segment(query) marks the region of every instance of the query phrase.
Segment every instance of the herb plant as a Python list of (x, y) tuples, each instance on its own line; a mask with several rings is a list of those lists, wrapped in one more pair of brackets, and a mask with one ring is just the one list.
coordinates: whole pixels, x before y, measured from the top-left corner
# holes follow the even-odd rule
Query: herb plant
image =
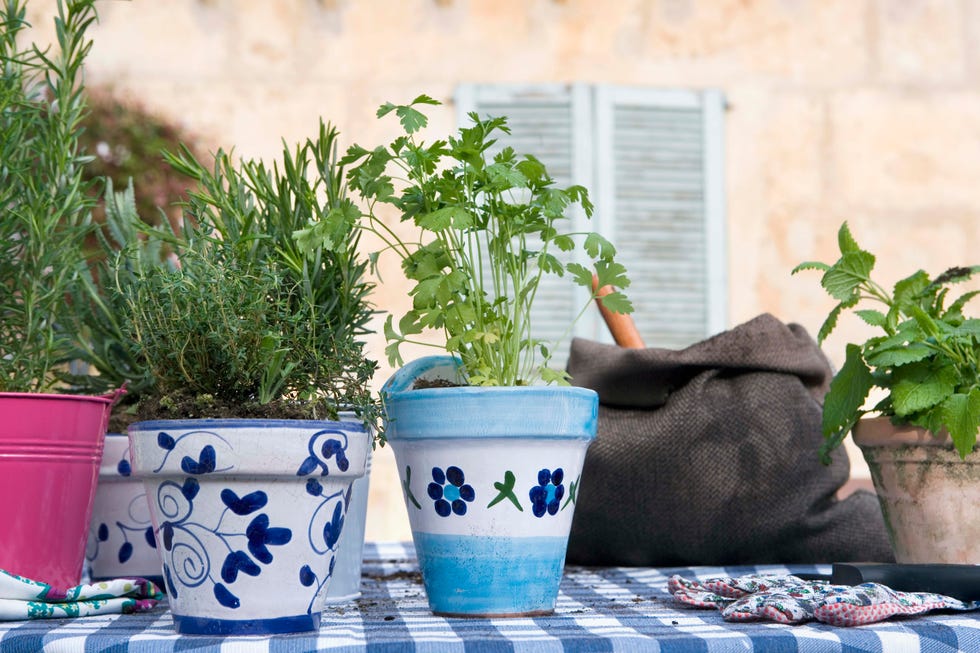
[(336, 162), (336, 130), (321, 123), (318, 135), (292, 150), (284, 146), (282, 161), (268, 168), (260, 161), (250, 160), (235, 164), (230, 154), (218, 150), (212, 170), (204, 167), (186, 149), (165, 155), (170, 165), (199, 184), (185, 205), (183, 227), (176, 231), (167, 223), (153, 229), (134, 217), (133, 224), (151, 240), (170, 246), (179, 264), (162, 265), (146, 262), (146, 244), (130, 242), (111, 262), (116, 306), (121, 306), (121, 326), (155, 381), (141, 408), (160, 416), (236, 416), (335, 417), (339, 410), (350, 409), (372, 423), (378, 407), (367, 386), (377, 365), (365, 357), (361, 340), (373, 311), (367, 299), (373, 285), (365, 280), (366, 262), (357, 257), (358, 233), (354, 230), (336, 232), (334, 246), (299, 249), (292, 235), (302, 226), (350, 202), (345, 196), (342, 167)]
[[(123, 330), (121, 318), (125, 310), (125, 298), (113, 291), (115, 286), (133, 287), (145, 267), (167, 265), (162, 240), (139, 238), (140, 216), (132, 180), (124, 191), (115, 192), (111, 178), (105, 178), (104, 227), (97, 230), (98, 256), (93, 256), (87, 269), (83, 270), (71, 296), (72, 320), (67, 324), (78, 336), (73, 359), (87, 365), (86, 373), (66, 375), (66, 380), (73, 390), (95, 394), (107, 393), (125, 385), (126, 393), (115, 403), (110, 421), (110, 432), (124, 433), (129, 422), (134, 421), (136, 405), (139, 398), (153, 387), (154, 379), (147, 365)], [(109, 263), (123, 245), (129, 249), (125, 267), (111, 269)]]
[[(440, 104), (423, 94), (407, 105), (384, 104), (378, 111), (378, 118), (395, 113), (405, 133), (387, 145), (370, 150), (354, 144), (342, 161), (354, 165), (348, 172), (349, 183), (368, 203), (363, 227), (381, 238), (387, 250), (401, 257), (403, 271), (412, 283), (413, 308), (397, 322), (389, 315), (385, 327), (390, 364), (401, 365), (400, 346), (425, 329), (443, 330), (446, 338), (445, 350), (461, 358), (470, 385), (523, 385), (537, 380), (566, 382), (564, 372), (547, 367), (555, 343), (543, 343), (531, 335), (530, 312), (543, 274), (569, 275), (591, 293), (578, 315), (589, 309), (592, 297), (593, 270), (578, 262), (564, 263), (555, 254), (575, 250), (579, 236), (601, 286), (628, 287), (625, 268), (614, 260), (615, 247), (596, 233), (568, 233), (570, 207), (578, 204), (589, 218), (594, 209), (583, 186), (557, 188), (542, 162), (530, 155), (519, 156), (510, 146), (491, 154), (498, 135), (509, 133), (505, 117), (484, 119), (470, 113), (472, 124), (445, 140), (422, 142), (417, 133), (428, 123), (419, 106)], [(412, 221), (420, 231), (419, 240), (404, 240), (375, 212), (379, 204), (395, 206), (403, 221)], [(618, 290), (601, 299), (614, 312), (630, 312), (633, 306)], [(330, 229), (331, 221), (304, 229), (299, 238), (313, 244)]]
[(19, 0), (4, 0), (0, 6), (0, 391), (48, 391), (55, 387), (74, 347), (72, 334), (63, 328), (70, 318), (71, 306), (68, 297), (85, 268), (84, 242), (91, 229), (91, 201), (82, 172), (87, 160), (79, 144), (80, 124), (86, 112), (81, 66), (92, 45), (84, 33), (97, 18), (92, 0), (59, 0), (55, 20), (58, 51), (53, 54), (34, 45), (24, 50), (18, 49), (18, 38), (29, 25), (25, 22), (25, 4)]
[[(968, 291), (952, 299), (949, 286), (965, 281), (980, 270), (979, 266), (951, 268), (934, 279), (920, 270), (896, 283), (891, 293), (870, 278), (876, 256), (858, 247), (846, 223), (839, 229), (838, 240), (841, 257), (833, 266), (818, 262), (803, 262), (792, 271), (815, 270), (823, 272), (821, 285), (837, 302), (817, 334), (820, 343), (834, 330), (840, 313), (851, 309), (860, 319), (883, 332), (861, 344), (847, 344), (845, 362), (832, 381), (823, 409), (823, 431), (826, 439), (820, 455), (829, 462), (829, 451), (838, 446), (862, 416), (874, 412), (891, 418), (894, 423), (915, 425), (939, 435), (945, 428), (962, 458), (973, 450), (980, 425), (980, 320), (963, 316), (964, 305), (980, 291)], [(872, 387), (882, 388), (888, 394), (870, 411), (863, 408)], [(856, 308), (869, 302), (879, 304), (878, 308)]]

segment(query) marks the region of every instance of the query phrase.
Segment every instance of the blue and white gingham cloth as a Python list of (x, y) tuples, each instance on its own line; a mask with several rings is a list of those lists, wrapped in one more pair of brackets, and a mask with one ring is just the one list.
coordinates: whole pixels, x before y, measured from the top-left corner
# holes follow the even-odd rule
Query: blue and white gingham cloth
[(566, 569), (555, 616), (523, 619), (445, 619), (430, 614), (411, 545), (367, 544), (361, 599), (325, 611), (318, 634), (258, 637), (177, 636), (165, 603), (144, 614), (98, 616), (76, 619), (0, 623), (0, 653), (129, 652), (168, 653), (187, 650), (196, 653), (390, 652), (395, 653), (512, 652), (636, 652), (657, 651), (668, 653), (745, 651), (804, 652), (914, 652), (943, 653), (980, 651), (980, 616), (975, 613), (938, 613), (850, 628), (837, 628), (821, 624), (790, 626), (765, 622), (735, 623), (724, 621), (718, 611), (691, 609), (675, 602), (666, 591), (667, 581), (674, 574), (701, 579), (757, 573), (830, 573), (829, 566), (775, 566), (743, 567)]

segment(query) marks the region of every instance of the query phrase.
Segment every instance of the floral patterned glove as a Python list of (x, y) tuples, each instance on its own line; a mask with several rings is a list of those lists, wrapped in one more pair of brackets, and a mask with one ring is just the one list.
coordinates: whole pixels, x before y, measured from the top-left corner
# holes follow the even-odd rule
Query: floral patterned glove
[(668, 581), (668, 590), (676, 600), (687, 605), (720, 609), (724, 619), (731, 621), (769, 620), (786, 624), (796, 624), (814, 620), (837, 626), (855, 626), (881, 621), (895, 615), (916, 615), (939, 609), (948, 609), (965, 611), (980, 608), (980, 602), (966, 603), (950, 597), (931, 593), (898, 592), (878, 583), (866, 583), (855, 586), (834, 585), (826, 582), (803, 580), (795, 576), (749, 575), (737, 578), (721, 577), (701, 582), (688, 580), (675, 574)]
[(160, 588), (150, 581), (138, 578), (128, 579), (118, 579), (77, 586), (61, 591), (47, 584), (23, 578), (0, 570), (0, 621), (7, 621), (46, 618), (70, 618), (104, 614), (132, 613), (150, 610), (164, 597)]

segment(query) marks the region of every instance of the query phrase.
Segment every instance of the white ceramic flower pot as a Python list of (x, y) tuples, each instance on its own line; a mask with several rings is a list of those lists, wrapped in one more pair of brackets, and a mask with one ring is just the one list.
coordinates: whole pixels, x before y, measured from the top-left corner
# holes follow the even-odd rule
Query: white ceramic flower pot
[(103, 456), (93, 508), (86, 554), (91, 580), (102, 580), (127, 577), (148, 578), (162, 587), (161, 563), (157, 548), (145, 490), (141, 481), (132, 476), (129, 452), (129, 440), (125, 434), (110, 433), (106, 435)]
[(372, 456), (369, 450), (365, 474), (354, 480), (345, 519), (344, 528), (341, 534), (335, 567), (327, 591), (325, 605), (338, 605), (352, 601), (361, 595), (361, 588), (363, 557)]
[(142, 479), (148, 494), (170, 604), (177, 632), (199, 634), (266, 634), (316, 630), (336, 559), (353, 481), (363, 475), (372, 435), (359, 423), (291, 420), (167, 420), (136, 423), (129, 428), (134, 475)]
[(980, 519), (976, 515), (976, 507), (980, 502), (980, 455), (975, 451), (964, 460), (960, 458), (947, 434), (937, 438), (923, 428), (893, 426), (888, 418), (866, 418), (859, 421), (853, 432), (854, 441), (860, 448), (869, 466), (897, 562), (904, 563), (980, 564)]
[(480, 388), (470, 387), (411, 389), (416, 379), (454, 378), (458, 362), (450, 357), (426, 357), (403, 367), (384, 388), (388, 416), (387, 437), (396, 457), (419, 562), (431, 609), (438, 614), (453, 616), (531, 616), (548, 614), (554, 611), (586, 449), (595, 435), (598, 403), (594, 391), (571, 387)]

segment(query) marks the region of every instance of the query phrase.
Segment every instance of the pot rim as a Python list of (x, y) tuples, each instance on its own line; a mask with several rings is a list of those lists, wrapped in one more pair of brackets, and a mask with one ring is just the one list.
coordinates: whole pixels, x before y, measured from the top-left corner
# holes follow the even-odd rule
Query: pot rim
[(140, 421), (130, 424), (127, 430), (153, 430), (167, 428), (173, 429), (197, 427), (205, 425), (211, 428), (278, 428), (301, 427), (321, 428), (325, 426), (342, 425), (345, 431), (359, 431), (367, 433), (369, 429), (359, 420), (349, 420), (270, 419), (241, 418), (184, 418), (180, 419), (163, 419)]
[(5, 399), (25, 399), (48, 400), (64, 400), (110, 404), (114, 403), (114, 398), (103, 396), (83, 395), (71, 394), (49, 393), (15, 392), (0, 392), (0, 400)]
[(862, 417), (855, 425), (852, 431), (852, 437), (856, 445), (860, 447), (893, 447), (922, 446), (952, 448), (953, 444), (945, 429), (937, 435), (926, 429), (908, 424), (893, 424), (891, 418), (886, 416)]
[(385, 401), (388, 418), (386, 436), (389, 442), (429, 440), (497, 439), (568, 440), (590, 441), (595, 438), (598, 414), (598, 395), (590, 389), (565, 386), (477, 387), (468, 386), (404, 391), (387, 396)]

